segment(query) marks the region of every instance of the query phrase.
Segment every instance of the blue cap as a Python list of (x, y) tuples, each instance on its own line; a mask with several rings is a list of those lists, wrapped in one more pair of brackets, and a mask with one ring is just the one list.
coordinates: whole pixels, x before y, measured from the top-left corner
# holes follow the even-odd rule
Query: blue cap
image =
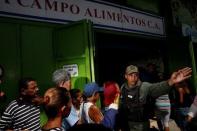
[(86, 97), (90, 97), (91, 96), (95, 93), (101, 91), (103, 91), (103, 88), (98, 86), (98, 83), (97, 85), (94, 81), (93, 83), (89, 83), (85, 85), (84, 92), (83, 92)]

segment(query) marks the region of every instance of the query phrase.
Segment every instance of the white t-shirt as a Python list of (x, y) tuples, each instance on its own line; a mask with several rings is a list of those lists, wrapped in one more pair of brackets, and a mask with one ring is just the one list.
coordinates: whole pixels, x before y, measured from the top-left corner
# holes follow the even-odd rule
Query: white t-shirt
[(73, 126), (79, 119), (79, 111), (75, 109), (77, 108), (74, 108), (73, 104), (71, 107), (71, 111), (69, 115), (66, 119), (70, 126)]
[(86, 120), (88, 124), (89, 123), (96, 123), (92, 120), (91, 119), (89, 116), (88, 111), (89, 113), (89, 108), (94, 104), (90, 102), (86, 102), (88, 103), (82, 103), (80, 109), (80, 116)]

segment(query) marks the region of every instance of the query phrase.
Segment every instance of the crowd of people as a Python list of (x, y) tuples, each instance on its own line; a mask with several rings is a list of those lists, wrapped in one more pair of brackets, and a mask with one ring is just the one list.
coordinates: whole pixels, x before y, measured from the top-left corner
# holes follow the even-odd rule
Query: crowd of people
[[(116, 81), (106, 81), (100, 88), (96, 82), (87, 83), (82, 90), (72, 87), (71, 82), (71, 75), (64, 69), (57, 69), (52, 75), (52, 81), (54, 82), (54, 86), (47, 89), (43, 97), (38, 95), (38, 86), (36, 80), (30, 77), (26, 78), (22, 78), (19, 82), (19, 97), (9, 103), (9, 104), (3, 112), (0, 118), (0, 130), (30, 130), (35, 131), (39, 130), (48, 131), (58, 131), (87, 130), (101, 130), (136, 131), (150, 131), (150, 122), (149, 122), (151, 110), (149, 101), (155, 99), (155, 105), (157, 109), (157, 113), (156, 117), (161, 123), (160, 130), (169, 131), (169, 122), (171, 110), (171, 103), (168, 95), (171, 90), (175, 89), (176, 98), (179, 103), (176, 107), (176, 113), (179, 117), (177, 123), (183, 131), (193, 129), (195, 126), (195, 116), (197, 112), (197, 96), (192, 104), (188, 105), (186, 101), (190, 92), (187, 86), (183, 84), (187, 79), (191, 77), (192, 70), (188, 67), (180, 69), (172, 73), (169, 79), (165, 80), (157, 80), (153, 81), (143, 78), (141, 79), (138, 67), (134, 65), (130, 65), (126, 67), (124, 78), (125, 76), (125, 81), (120, 87)], [(44, 111), (47, 116), (47, 121), (42, 127), (40, 121), (40, 107), (44, 107)], [(104, 106), (102, 109), (96, 104), (100, 98), (100, 93), (103, 93), (104, 98), (103, 100)], [(186, 126), (190, 124), (189, 128)]]

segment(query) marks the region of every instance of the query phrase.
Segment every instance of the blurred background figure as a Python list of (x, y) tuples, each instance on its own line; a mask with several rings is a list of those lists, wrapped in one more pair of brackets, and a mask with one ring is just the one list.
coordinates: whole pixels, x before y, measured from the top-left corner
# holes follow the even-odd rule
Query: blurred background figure
[(181, 130), (182, 131), (186, 131), (186, 126), (187, 122), (186, 119), (189, 112), (189, 108), (193, 101), (193, 95), (192, 95), (187, 81), (182, 81), (182, 82), (175, 84), (174, 97), (173, 103), (174, 109), (174, 117), (175, 121)]
[(193, 118), (197, 116), (197, 95), (196, 95), (193, 102), (190, 107), (189, 109), (187, 121), (190, 122)]
[[(153, 106), (151, 110), (152, 110), (152, 113), (150, 117), (152, 119), (154, 119), (154, 116), (156, 116), (157, 123), (160, 130), (163, 131), (169, 131), (169, 125), (171, 109), (170, 99), (168, 94), (164, 94), (166, 95), (159, 96), (158, 98), (154, 98), (150, 97), (148, 100), (153, 102), (148, 102), (153, 104), (149, 106)], [(165, 79), (159, 75), (159, 71), (157, 69), (157, 65), (153, 63), (148, 63), (146, 66), (146, 71), (143, 78), (140, 80), (152, 83), (160, 82), (161, 81)], [(156, 113), (153, 113), (154, 112)]]
[(193, 117), (195, 118), (191, 119), (191, 122), (190, 120), (187, 126), (187, 131), (195, 131), (197, 128), (197, 117)]
[(64, 69), (58, 69), (54, 71), (52, 75), (52, 81), (54, 82), (55, 86), (60, 87), (66, 88), (69, 92), (71, 88), (71, 76), (69, 72)]
[[(80, 113), (79, 115), (80, 111), (80, 106), (83, 101), (82, 93), (80, 89), (71, 89), (70, 92), (72, 102), (71, 111), (69, 115), (71, 117), (67, 117), (65, 122), (68, 122), (66, 123), (70, 125), (68, 125), (70, 129), (71, 125), (72, 126), (79, 124), (81, 124), (80, 117)], [(65, 126), (64, 129), (66, 128)]]
[[(79, 117), (80, 107), (80, 106), (83, 101), (82, 93), (80, 89), (71, 89), (70, 92), (71, 97), (72, 101), (72, 109), (75, 111), (73, 113), (78, 117)], [(72, 113), (72, 110), (71, 111)]]
[[(164, 95), (163, 95), (157, 98), (156, 101), (155, 106), (156, 104), (156, 116), (158, 121), (158, 125), (161, 131), (164, 130), (164, 131), (168, 131), (170, 130), (169, 127), (170, 116), (171, 110), (171, 106), (169, 96), (168, 94)], [(160, 124), (162, 125), (159, 125)]]
[[(2, 90), (1, 85), (3, 81), (4, 71), (3, 65), (2, 67), (0, 64), (0, 102), (5, 100), (5, 94)], [(1, 112), (0, 111), (0, 113), (1, 113)]]
[(140, 79), (143, 81), (147, 81), (148, 82), (153, 83), (161, 81), (159, 75), (159, 73), (157, 69), (157, 65), (153, 63), (148, 63), (146, 66), (146, 74), (147, 72), (146, 76), (147, 74), (146, 79)]
[[(54, 71), (52, 75), (52, 80), (54, 83), (56, 87), (68, 89), (66, 90), (70, 91), (71, 89), (71, 76), (69, 72), (64, 69), (58, 69)], [(62, 126), (64, 129), (65, 130), (66, 130), (73, 126), (79, 122), (79, 117), (75, 114), (77, 113), (73, 113), (73, 111), (76, 112), (73, 109), (75, 108), (70, 108), (72, 109), (70, 115), (64, 118), (63, 117)], [(74, 107), (73, 105), (72, 107)]]

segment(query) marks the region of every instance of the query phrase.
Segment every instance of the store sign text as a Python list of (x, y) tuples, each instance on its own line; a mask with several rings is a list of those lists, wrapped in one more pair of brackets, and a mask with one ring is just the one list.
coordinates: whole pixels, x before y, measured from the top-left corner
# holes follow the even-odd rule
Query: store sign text
[(109, 27), (119, 29), (124, 29), (137, 32), (141, 32), (150, 33), (158, 35), (165, 35), (164, 24), (163, 18), (156, 16), (156, 17), (146, 13), (133, 10), (132, 11), (126, 8), (120, 7), (111, 6), (99, 3), (82, 0), (25, 0), (2, 0), (0, 3), (0, 15), (4, 15), (8, 12), (10, 16), (16, 17), (19, 15), (23, 17), (30, 17), (38, 21), (38, 18), (33, 17), (39, 17), (39, 19), (45, 18), (49, 18), (52, 22), (63, 23), (57, 20), (73, 21), (77, 21), (83, 19), (88, 19), (92, 21), (96, 25)]

